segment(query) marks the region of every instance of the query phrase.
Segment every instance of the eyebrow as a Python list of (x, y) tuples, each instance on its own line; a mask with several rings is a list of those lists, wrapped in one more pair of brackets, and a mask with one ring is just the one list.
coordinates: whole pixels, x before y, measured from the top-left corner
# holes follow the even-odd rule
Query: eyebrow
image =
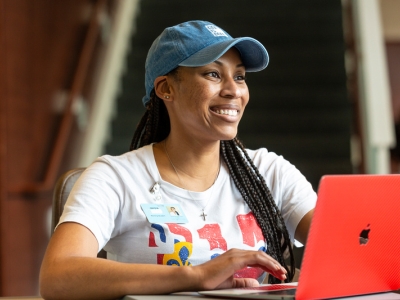
[[(215, 63), (222, 66), (224, 64), (220, 62), (221, 61), (215, 60), (214, 63)], [(243, 63), (236, 65), (236, 67), (245, 67)]]

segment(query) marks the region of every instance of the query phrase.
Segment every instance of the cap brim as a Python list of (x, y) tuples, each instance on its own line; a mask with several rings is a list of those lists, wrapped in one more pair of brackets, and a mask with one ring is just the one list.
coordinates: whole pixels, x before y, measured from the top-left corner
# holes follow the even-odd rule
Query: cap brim
[(227, 51), (234, 46), (240, 53), (243, 64), (248, 72), (255, 72), (260, 71), (267, 67), (269, 60), (268, 52), (262, 44), (253, 38), (245, 37), (240, 38), (229, 39), (202, 49), (185, 60), (180, 63), (179, 66), (194, 67), (203, 66), (213, 62), (223, 55)]

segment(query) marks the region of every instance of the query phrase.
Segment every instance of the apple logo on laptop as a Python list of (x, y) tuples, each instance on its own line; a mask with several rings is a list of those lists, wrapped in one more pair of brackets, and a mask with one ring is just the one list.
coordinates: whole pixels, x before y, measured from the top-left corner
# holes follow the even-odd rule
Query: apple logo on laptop
[(359, 236), (359, 242), (361, 246), (362, 244), (362, 246), (367, 244), (369, 240), (370, 224), (368, 224), (361, 232)]

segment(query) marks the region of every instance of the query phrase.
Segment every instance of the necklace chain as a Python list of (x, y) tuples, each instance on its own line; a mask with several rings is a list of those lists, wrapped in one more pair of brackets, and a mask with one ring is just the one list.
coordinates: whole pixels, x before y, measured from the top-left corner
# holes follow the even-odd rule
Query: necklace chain
[[(166, 146), (166, 140), (164, 140), (163, 143), (164, 150), (168, 159), (169, 162), (173, 168), (175, 173), (177, 176), (181, 186), (186, 190), (190, 198), (197, 204), (197, 201), (194, 199), (193, 198), (189, 190), (185, 188), (180, 177), (178, 172), (169, 155)], [(206, 216), (205, 211), (204, 211), (207, 206), (208, 205), (214, 190), (214, 185), (218, 177), (220, 170), (220, 165), (219, 167), (214, 180), (213, 183), (209, 197), (209, 198), (205, 206), (201, 209), (202, 211), (203, 212), (199, 215), (202, 217), (205, 222), (206, 220)]]

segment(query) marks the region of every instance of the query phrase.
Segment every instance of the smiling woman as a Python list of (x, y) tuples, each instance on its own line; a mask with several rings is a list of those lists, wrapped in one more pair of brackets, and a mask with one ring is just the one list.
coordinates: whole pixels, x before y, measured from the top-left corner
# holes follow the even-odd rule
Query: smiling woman
[(180, 67), (175, 70), (180, 80), (175, 80), (176, 76), (160, 76), (156, 78), (154, 83), (156, 96), (163, 99), (168, 112), (172, 128), (169, 139), (174, 139), (176, 135), (184, 134), (180, 130), (186, 131), (186, 137), (194, 140), (189, 143), (204, 143), (198, 139), (205, 139), (219, 143), (220, 140), (231, 140), (236, 137), (238, 125), (249, 99), (249, 94), (245, 79), (245, 68), (241, 61), (241, 57), (235, 48), (231, 48), (214, 62), (201, 67)]
[[(40, 281), (42, 295), (47, 299), (117, 298), (127, 294), (159, 294), (183, 291), (259, 285), (270, 272), (270, 282), (291, 281), (294, 271), (286, 262), (294, 266), (291, 244), (295, 238), (305, 243), (317, 195), (300, 171), (281, 157), (264, 149), (246, 150), (236, 136), (239, 123), (249, 100), (249, 92), (245, 80), (246, 72), (260, 71), (267, 66), (269, 59), (266, 49), (257, 40), (248, 37), (234, 38), (216, 25), (203, 21), (191, 21), (165, 29), (152, 45), (147, 56), (145, 81), (146, 93), (142, 100), (146, 110), (134, 134), (130, 152), (117, 157), (105, 156), (98, 158), (82, 175), (71, 193), (58, 226), (51, 240), (42, 265)], [(99, 249), (105, 249), (111, 259), (103, 260), (95, 257)], [(176, 269), (170, 266), (185, 266)]]

